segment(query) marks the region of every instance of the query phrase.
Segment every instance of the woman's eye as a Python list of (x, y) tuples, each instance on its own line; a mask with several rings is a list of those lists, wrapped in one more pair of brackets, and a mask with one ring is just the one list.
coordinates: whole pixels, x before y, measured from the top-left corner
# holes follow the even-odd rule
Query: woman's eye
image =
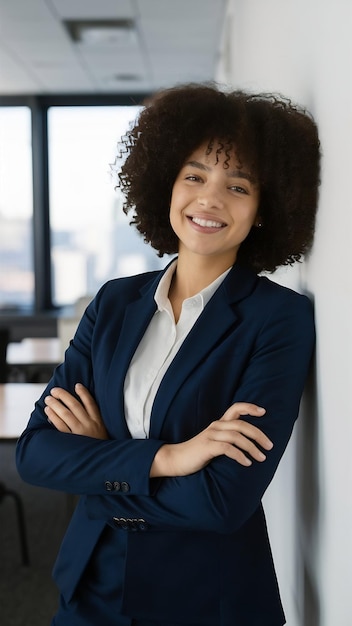
[(231, 190), (236, 192), (239, 193), (248, 195), (248, 191), (244, 188), (243, 187), (234, 185), (230, 187)]
[(194, 175), (188, 175), (184, 178), (187, 180), (194, 181), (198, 181), (201, 179), (198, 176)]

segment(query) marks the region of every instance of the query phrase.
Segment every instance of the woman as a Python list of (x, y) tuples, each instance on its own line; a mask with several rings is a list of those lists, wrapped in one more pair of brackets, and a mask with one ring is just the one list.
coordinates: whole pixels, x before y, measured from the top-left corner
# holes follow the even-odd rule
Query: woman
[(39, 401), (17, 446), (17, 465), (22, 478), (34, 484), (81, 495), (55, 565), (54, 576), (60, 590), (60, 605), (51, 625), (158, 626), (280, 626), (285, 623), (272, 560), (261, 499), (274, 474), (292, 432), (314, 344), (313, 312), (309, 299), (256, 274), (299, 260), (309, 250), (313, 238), (319, 179), (319, 144), (316, 126), (307, 112), (276, 96), (220, 92), (215, 85), (187, 85), (164, 91), (151, 99), (123, 141), (127, 156), (119, 178), (126, 197), (125, 210), (134, 209), (134, 224), (160, 255), (178, 253), (165, 270), (112, 281), (103, 286), (87, 309), (65, 357)]

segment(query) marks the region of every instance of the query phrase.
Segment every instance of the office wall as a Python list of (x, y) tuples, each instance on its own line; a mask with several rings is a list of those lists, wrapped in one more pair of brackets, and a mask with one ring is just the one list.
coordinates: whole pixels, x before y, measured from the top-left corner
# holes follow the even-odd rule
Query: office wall
[(217, 78), (221, 82), (253, 91), (278, 91), (307, 106), (318, 122), (323, 150), (323, 164), (319, 214), (314, 250), (306, 262), (292, 270), (281, 272), (274, 278), (310, 295), (315, 305), (317, 333), (316, 359), (302, 404), (301, 413), (293, 439), (265, 500), (275, 559), (289, 626), (342, 626), (351, 623), (352, 539), (352, 403), (349, 396), (352, 386), (352, 261), (352, 82), (351, 77), (352, 45), (352, 3), (348, 0), (229, 0)]

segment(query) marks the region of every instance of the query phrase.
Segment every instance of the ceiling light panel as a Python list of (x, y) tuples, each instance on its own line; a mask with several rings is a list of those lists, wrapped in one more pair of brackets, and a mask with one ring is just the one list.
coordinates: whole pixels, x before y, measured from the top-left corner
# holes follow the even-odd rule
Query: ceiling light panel
[(129, 19), (120, 19), (118, 20), (66, 20), (64, 24), (73, 42), (89, 46), (97, 46), (102, 45), (107, 46), (132, 45), (136, 43), (137, 37), (133, 20)]

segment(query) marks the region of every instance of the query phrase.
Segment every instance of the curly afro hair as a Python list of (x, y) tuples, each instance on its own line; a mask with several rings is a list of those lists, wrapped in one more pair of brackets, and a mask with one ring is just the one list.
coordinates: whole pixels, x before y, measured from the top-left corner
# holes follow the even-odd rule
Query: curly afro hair
[(313, 242), (320, 176), (320, 146), (316, 125), (309, 112), (277, 94), (251, 94), (240, 90), (223, 92), (214, 84), (187, 84), (160, 92), (147, 100), (133, 128), (128, 131), (121, 141), (121, 152), (128, 154), (119, 174), (120, 186), (125, 195), (124, 210), (126, 214), (133, 209), (133, 222), (143, 236), (161, 255), (178, 253), (178, 240), (170, 225), (169, 210), (173, 185), (180, 170), (191, 153), (208, 141), (209, 151), (215, 141), (221, 143), (226, 151), (234, 149), (236, 156), (249, 170), (259, 185), (260, 197), (258, 212), (263, 226), (259, 228), (253, 227), (241, 245), (237, 257), (237, 262), (252, 268), (257, 272), (271, 272), (281, 265), (288, 265), (300, 260), (309, 250)]

